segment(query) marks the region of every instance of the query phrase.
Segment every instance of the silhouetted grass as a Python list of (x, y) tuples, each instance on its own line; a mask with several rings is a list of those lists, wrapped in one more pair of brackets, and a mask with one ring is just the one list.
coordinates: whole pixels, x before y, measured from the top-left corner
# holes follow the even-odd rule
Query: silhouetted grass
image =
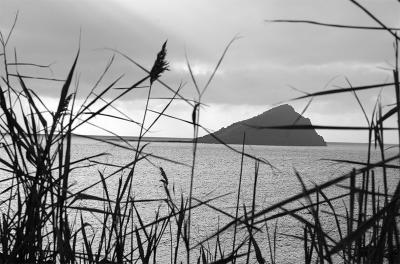
[[(227, 197), (230, 193), (204, 199), (194, 198), (193, 189), (195, 180), (199, 131), (211, 132), (199, 123), (203, 96), (235, 38), (226, 47), (204, 87), (199, 86), (187, 58), (187, 66), (198, 97), (194, 100), (186, 99), (180, 92), (182, 85), (175, 89), (159, 79), (168, 69), (166, 41), (162, 46), (150, 71), (122, 52), (113, 51), (142, 69), (146, 76), (126, 87), (119, 86), (122, 75), (100, 90), (100, 85), (114, 62), (114, 54), (90, 92), (81, 105), (77, 106), (77, 87), (72, 87), (79, 58), (79, 50), (65, 79), (21, 75), (18, 66), (46, 68), (52, 66), (29, 63), (19, 64), (17, 58), (10, 62), (8, 43), (17, 20), (7, 35), (0, 34), (2, 64), (4, 71), (0, 88), (0, 145), (2, 153), (0, 159), (2, 177), (0, 181), (0, 263), (157, 263), (160, 258), (171, 263), (247, 263), (279, 263), (280, 255), (279, 237), (291, 237), (302, 244), (303, 258), (299, 262), (314, 263), (400, 263), (399, 209), (400, 205), (399, 150), (393, 155), (388, 155), (384, 139), (384, 130), (396, 130), (400, 134), (400, 99), (397, 28), (388, 27), (357, 2), (350, 0), (381, 26), (373, 27), (331, 24), (315, 21), (277, 20), (271, 22), (302, 23), (333, 27), (368, 30), (384, 30), (393, 36), (395, 45), (395, 63), (392, 82), (354, 87), (349, 83), (349, 87), (322, 91), (299, 97), (294, 100), (345, 93), (354, 95), (366, 118), (367, 126), (316, 125), (312, 126), (256, 127), (260, 129), (300, 129), (367, 130), (369, 134), (367, 161), (330, 160), (357, 166), (352, 171), (318, 184), (307, 186), (299, 172), (295, 171), (302, 191), (264, 208), (257, 207), (259, 167), (266, 166), (275, 169), (268, 161), (245, 152), (245, 134), (241, 151), (228, 145), (212, 134), (220, 144), (241, 157), (234, 214), (211, 203)], [(162, 116), (193, 125), (193, 140), (191, 164), (186, 164), (149, 152), (144, 137)], [(190, 167), (190, 184), (187, 196), (175, 191), (175, 187), (162, 167), (158, 167), (165, 197), (134, 199), (134, 177), (139, 177), (137, 167), (140, 162), (147, 161), (152, 164), (154, 159)], [(121, 120), (141, 129), (135, 144), (103, 128), (104, 132), (115, 136), (120, 141), (75, 134), (79, 127), (90, 124), (100, 115)], [(74, 160), (72, 136), (88, 138), (133, 153), (133, 158), (128, 164), (115, 164), (101, 159), (110, 153), (100, 153)], [(357, 93), (375, 88), (394, 89), (395, 102), (386, 112), (378, 99), (372, 115), (368, 116)], [(216, 222), (218, 228), (204, 238), (193, 237), (193, 210), (212, 210), (216, 215), (230, 219), (225, 223)], [(115, 106), (116, 102), (136, 89), (147, 89), (146, 104), (141, 121), (125, 114)], [(55, 110), (50, 109), (27, 83), (26, 79), (39, 79), (62, 84), (58, 104)], [(86, 187), (75, 190), (70, 182), (73, 172), (90, 168), (94, 170), (101, 164), (110, 171), (97, 170), (98, 180)], [(244, 157), (254, 162), (254, 173), (251, 204), (245, 204), (242, 198)], [(154, 84), (161, 85), (172, 93), (161, 111), (149, 109), (149, 101), (160, 98), (151, 97)], [(175, 100), (184, 100), (192, 109), (192, 120), (185, 120), (165, 113)], [(294, 218), (302, 228), (301, 232), (280, 233), (279, 223)], [(142, 211), (143, 206), (154, 205), (154, 215), (149, 216)], [(397, 127), (388, 127), (385, 121), (397, 116)], [(372, 148), (379, 150), (379, 160), (372, 160)], [(148, 112), (157, 114), (149, 123)], [(90, 193), (97, 186), (103, 193)], [(332, 194), (332, 188), (340, 189), (341, 193)], [(167, 247), (169, 256), (161, 255)], [(114, 110), (119, 114), (109, 114), (108, 109)], [(110, 185), (110, 178), (117, 186)]]

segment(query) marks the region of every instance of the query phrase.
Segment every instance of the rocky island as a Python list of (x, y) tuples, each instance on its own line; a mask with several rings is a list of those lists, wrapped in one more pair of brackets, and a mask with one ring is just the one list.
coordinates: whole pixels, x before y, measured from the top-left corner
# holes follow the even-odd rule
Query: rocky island
[[(246, 120), (234, 123), (213, 133), (213, 135), (217, 137), (225, 143), (230, 144), (242, 144), (243, 140), (243, 134), (246, 133), (246, 144), (251, 145), (267, 145), (290, 146), (326, 146), (326, 142), (313, 128), (301, 129), (277, 129), (259, 128), (262, 127), (271, 127), (296, 125), (301, 126), (312, 126), (311, 121), (297, 113), (292, 106), (285, 104), (271, 109), (259, 115)], [(198, 138), (198, 143), (219, 143), (211, 134)]]

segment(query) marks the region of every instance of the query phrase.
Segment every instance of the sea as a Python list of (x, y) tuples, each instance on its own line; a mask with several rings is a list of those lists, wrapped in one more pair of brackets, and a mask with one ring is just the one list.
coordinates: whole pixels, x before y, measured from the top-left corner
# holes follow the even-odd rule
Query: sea
[[(302, 182), (309, 188), (348, 173), (353, 169), (361, 166), (339, 161), (341, 160), (367, 162), (368, 144), (344, 143), (330, 143), (325, 147), (291, 146), (266, 146), (246, 145), (243, 150), (248, 156), (241, 156), (242, 145), (198, 144), (194, 155), (192, 143), (142, 142), (144, 157), (135, 168), (131, 193), (132, 199), (137, 201), (137, 207), (143, 221), (153, 222), (157, 209), (161, 214), (166, 213), (163, 202), (151, 200), (166, 198), (161, 167), (168, 180), (168, 186), (177, 204), (188, 197), (193, 165), (194, 166), (193, 189), (193, 206), (202, 201), (210, 201), (206, 204), (193, 209), (191, 227), (192, 236), (191, 246), (203, 245), (211, 251), (216, 250), (215, 239), (206, 240), (232, 220), (236, 211), (239, 183), (240, 181), (239, 208), (239, 215), (253, 208), (257, 212), (303, 191)], [(135, 151), (117, 146), (127, 144), (121, 141), (114, 141), (114, 145), (83, 138), (73, 138), (72, 156), (75, 160), (101, 153), (105, 153), (103, 157), (92, 159), (86, 163), (94, 167), (75, 170), (70, 182), (72, 190), (78, 191), (84, 189), (87, 194), (104, 195), (104, 191), (100, 183), (100, 175), (109, 176), (107, 183), (111, 195), (115, 195), (120, 178), (127, 177), (129, 170), (120, 171), (119, 167), (132, 162), (135, 156)], [(270, 220), (261, 224), (255, 235), (266, 260), (270, 260), (271, 253), (278, 263), (298, 263), (304, 256), (304, 246), (302, 238), (304, 225), (290, 215)], [(169, 234), (161, 241), (157, 259), (159, 263), (170, 263), (171, 259)], [(233, 240), (233, 229), (229, 228), (217, 238), (222, 246), (217, 248), (219, 252), (231, 252)], [(302, 206), (310, 201), (303, 199), (267, 214), (256, 220), (261, 220), (288, 209)], [(333, 233), (332, 237), (337, 237), (337, 229), (331, 216), (328, 214), (322, 221), (325, 231)], [(328, 197), (334, 197), (349, 191), (339, 186), (323, 190)], [(276, 226), (276, 253), (271, 252), (268, 240), (267, 224), (271, 238)], [(241, 226), (237, 232), (237, 244), (246, 236), (247, 230)], [(398, 150), (396, 146), (385, 146), (387, 157), (396, 154)], [(373, 162), (381, 159), (380, 152), (373, 147), (371, 157)], [(338, 200), (333, 203), (344, 216), (344, 200)], [(77, 201), (80, 206), (96, 207), (95, 202)], [(137, 148), (137, 141), (128, 141), (132, 148)], [(305, 218), (310, 217), (304, 212), (298, 212)], [(329, 211), (328, 205), (323, 204), (324, 210)], [(391, 180), (398, 181), (398, 176), (393, 176)], [(393, 171), (388, 170), (389, 174), (398, 175)], [(379, 170), (376, 174), (379, 182)], [(96, 218), (92, 219), (95, 227)]]
[[(192, 255), (194, 264), (200, 245), (205, 246), (207, 254), (214, 255), (216, 251), (227, 256), (232, 249), (234, 232), (232, 226), (215, 236), (226, 224), (231, 223), (239, 203), (239, 216), (251, 211), (258, 212), (303, 191), (302, 183), (309, 188), (346, 174), (361, 165), (341, 161), (367, 162), (368, 144), (344, 143), (330, 143), (322, 147), (294, 146), (265, 146), (247, 145), (243, 147), (246, 155), (242, 155), (242, 145), (198, 144), (195, 153), (193, 144), (189, 142), (141, 142), (139, 147), (143, 152), (133, 172), (130, 200), (134, 201), (139, 215), (144, 224), (154, 221), (157, 214), (161, 217), (168, 214), (168, 208), (163, 200), (167, 197), (165, 189), (166, 178), (171, 197), (178, 207), (188, 199), (193, 166), (193, 206), (204, 203), (191, 211), (191, 237), (190, 246), (195, 248)], [(79, 163), (73, 163), (68, 189), (72, 193), (80, 192), (99, 197), (106, 197), (101, 175), (105, 178), (108, 194), (111, 199), (115, 198), (119, 188), (119, 182), (127, 178), (133, 166), (123, 167), (134, 162), (138, 145), (137, 141), (110, 140), (111, 144), (89, 138), (73, 137), (71, 152), (71, 161), (87, 159)], [(256, 219), (257, 225), (254, 236), (265, 259), (271, 263), (271, 254), (277, 263), (302, 263), (304, 258), (303, 229), (304, 225), (292, 216), (273, 217), (285, 210), (303, 206), (311, 201), (302, 199), (274, 210)], [(96, 244), (101, 234), (103, 216), (89, 209), (97, 208), (102, 211), (104, 205), (101, 201), (90, 199), (75, 199), (68, 204), (72, 207), (89, 208), (83, 214), (84, 221), (90, 224), (90, 233), (95, 235), (92, 243)], [(165, 229), (157, 250), (156, 263), (171, 263), (173, 256), (171, 249), (171, 238), (174, 245), (176, 229)], [(326, 217), (321, 217), (321, 222), (325, 231), (330, 233), (332, 238), (337, 238), (338, 230), (331, 215), (327, 213)], [(323, 191), (326, 196), (334, 197), (345, 193), (349, 190), (337, 185)], [(248, 231), (243, 225), (238, 225), (236, 235), (236, 247), (246, 238)], [(398, 172), (389, 169), (389, 187), (393, 188), (399, 179)], [(344, 208), (345, 200), (338, 199), (333, 202), (338, 214), (345, 214)], [(80, 211), (71, 208), (69, 215), (71, 223), (79, 223)], [(398, 153), (398, 146), (385, 146), (385, 156), (389, 157)], [(380, 151), (372, 147), (371, 162), (382, 159)], [(182, 242), (178, 257), (185, 263), (184, 247)], [(134, 226), (140, 227), (138, 215), (133, 213)], [(297, 214), (308, 220), (311, 216), (307, 212), (301, 211)], [(322, 204), (322, 211), (330, 211), (328, 204)], [(379, 184), (381, 174), (378, 168), (375, 174)], [(270, 247), (275, 232), (275, 247)], [(313, 203), (318, 198), (314, 195), (310, 197)], [(237, 263), (245, 263), (245, 259), (239, 259)], [(247, 250), (248, 245), (244, 244), (243, 249)], [(217, 239), (220, 246), (215, 247)], [(253, 255), (251, 264), (255, 262)], [(165, 172), (165, 178), (160, 171)]]

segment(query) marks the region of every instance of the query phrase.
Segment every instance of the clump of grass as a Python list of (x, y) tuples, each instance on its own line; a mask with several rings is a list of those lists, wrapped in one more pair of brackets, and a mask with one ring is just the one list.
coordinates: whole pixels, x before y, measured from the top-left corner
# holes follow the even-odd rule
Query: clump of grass
[[(8, 35), (0, 34), (3, 72), (0, 95), (0, 140), (2, 173), (0, 195), (0, 263), (157, 263), (163, 242), (168, 241), (170, 263), (181, 263), (185, 259), (187, 263), (278, 263), (280, 253), (277, 244), (280, 236), (287, 236), (299, 240), (303, 247), (304, 263), (400, 263), (399, 211), (400, 183), (398, 176), (400, 152), (388, 157), (384, 137), (384, 130), (393, 129), (400, 133), (400, 95), (398, 61), (398, 29), (386, 26), (357, 2), (350, 0), (378, 23), (380, 27), (369, 27), (331, 24), (315, 21), (280, 20), (275, 22), (303, 23), (357, 30), (385, 30), (394, 37), (396, 65), (393, 70), (393, 82), (354, 87), (349, 83), (349, 87), (318, 92), (297, 99), (352, 92), (363, 111), (368, 127), (318, 126), (299, 127), (295, 125), (284, 128), (291, 129), (366, 129), (369, 133), (368, 153), (366, 162), (346, 160), (333, 160), (358, 166), (351, 171), (318, 185), (307, 187), (299, 173), (295, 172), (302, 189), (300, 193), (261, 209), (257, 205), (259, 166), (272, 166), (268, 161), (245, 153), (245, 134), (242, 149), (238, 150), (216, 138), (221, 144), (241, 156), (239, 176), (234, 215), (211, 204), (213, 200), (222, 199), (225, 195), (201, 200), (193, 196), (199, 129), (210, 132), (199, 123), (202, 99), (234, 38), (227, 46), (204, 87), (200, 88), (187, 60), (190, 76), (197, 92), (197, 100), (188, 100), (180, 94), (181, 85), (176, 90), (159, 79), (168, 69), (166, 41), (162, 46), (150, 71), (122, 52), (114, 51), (144, 71), (147, 75), (127, 87), (117, 87), (122, 75), (99, 91), (99, 87), (114, 61), (114, 54), (81, 106), (77, 106), (77, 87), (73, 87), (76, 66), (79, 59), (79, 50), (65, 79), (20, 75), (17, 57), (10, 62), (8, 44), (18, 17)], [(165, 196), (146, 200), (134, 199), (134, 180), (139, 162), (158, 159), (182, 165), (177, 161), (145, 152), (148, 144), (142, 139), (161, 117), (177, 119), (193, 126), (192, 164), (182, 164), (190, 167), (190, 185), (188, 195), (178, 194), (163, 167), (158, 168)], [(141, 128), (136, 145), (115, 134), (119, 141), (84, 136), (131, 152), (135, 158), (127, 164), (113, 164), (100, 160), (109, 153), (100, 153), (74, 161), (72, 154), (72, 138), (79, 127), (90, 124), (101, 115), (125, 121)], [(214, 233), (199, 242), (191, 233), (193, 211), (203, 207), (230, 219), (229, 223), (218, 226)], [(148, 90), (144, 112), (141, 122), (136, 121), (115, 107), (114, 103), (143, 85)], [(386, 112), (379, 99), (372, 114), (369, 118), (356, 92), (382, 87), (394, 89), (395, 101)], [(27, 78), (61, 83), (59, 102), (55, 110), (49, 108), (27, 83)], [(73, 171), (91, 168), (96, 169), (98, 164), (111, 169), (108, 173), (98, 169), (98, 181), (74, 192), (70, 181)], [(244, 158), (252, 159), (255, 165), (251, 205), (241, 204)], [(149, 108), (153, 86), (158, 84), (173, 93), (161, 112)], [(167, 115), (166, 111), (177, 98), (184, 100), (193, 109), (191, 121)], [(303, 228), (300, 234), (280, 233), (278, 223), (288, 217), (294, 218)], [(141, 206), (150, 202), (157, 202), (154, 216), (150, 219), (141, 212)], [(384, 123), (391, 117), (398, 117), (397, 127), (389, 128)], [(380, 160), (372, 161), (372, 147), (378, 148)], [(330, 188), (343, 188), (343, 194), (328, 195)], [(102, 195), (90, 193), (90, 189), (101, 186)], [(233, 235), (232, 244), (227, 245), (224, 241), (226, 234)], [(109, 178), (118, 183), (115, 191), (110, 188)], [(326, 221), (334, 222), (334, 230), (326, 229)], [(158, 115), (149, 122), (148, 111)], [(30, 67), (50, 67), (31, 63)], [(116, 110), (118, 114), (110, 115), (108, 109)], [(95, 202), (101, 206), (97, 207), (86, 206)], [(92, 222), (97, 219), (97, 228)]]

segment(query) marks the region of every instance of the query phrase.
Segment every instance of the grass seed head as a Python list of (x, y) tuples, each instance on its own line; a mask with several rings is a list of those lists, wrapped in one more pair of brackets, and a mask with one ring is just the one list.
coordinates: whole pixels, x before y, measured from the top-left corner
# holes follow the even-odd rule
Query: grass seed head
[(162, 46), (162, 48), (158, 54), (150, 73), (150, 84), (152, 85), (154, 81), (156, 81), (161, 75), (164, 71), (168, 71), (169, 69), (168, 63), (165, 59), (166, 55), (166, 46), (167, 42), (166, 40)]

